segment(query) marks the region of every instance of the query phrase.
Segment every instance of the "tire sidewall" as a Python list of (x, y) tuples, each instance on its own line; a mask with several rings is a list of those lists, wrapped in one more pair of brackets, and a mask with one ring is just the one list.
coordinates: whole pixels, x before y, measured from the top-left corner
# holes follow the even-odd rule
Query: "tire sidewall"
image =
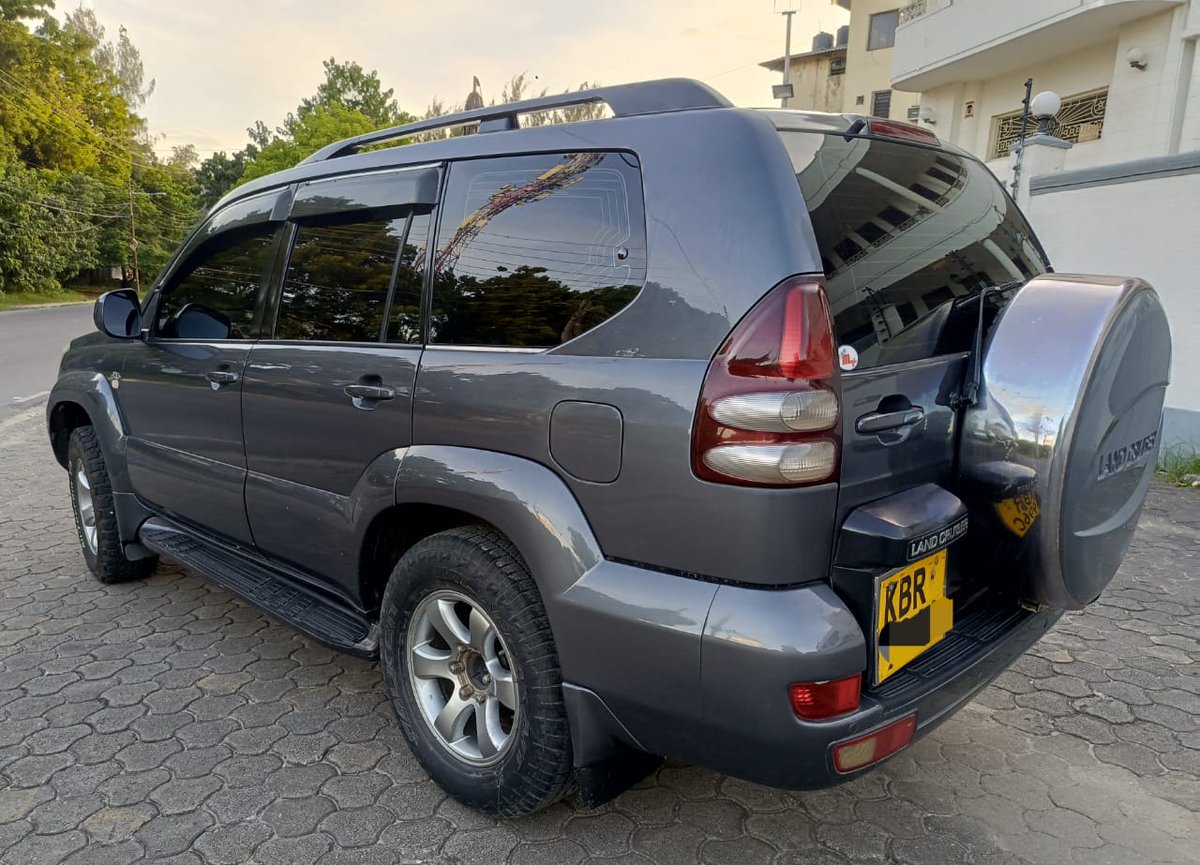
[[(75, 523), (76, 533), (80, 548), (88, 568), (94, 575), (100, 572), (98, 552), (100, 545), (106, 541), (99, 525), (101, 510), (108, 503), (99, 501), (103, 493), (99, 488), (98, 479), (90, 466), (84, 449), (77, 435), (73, 434), (69, 439), (67, 464), (71, 505)], [(93, 507), (97, 516), (97, 551), (93, 552), (87, 543), (84, 532), (77, 494), (77, 475), (81, 468), (91, 486), (93, 501)]]

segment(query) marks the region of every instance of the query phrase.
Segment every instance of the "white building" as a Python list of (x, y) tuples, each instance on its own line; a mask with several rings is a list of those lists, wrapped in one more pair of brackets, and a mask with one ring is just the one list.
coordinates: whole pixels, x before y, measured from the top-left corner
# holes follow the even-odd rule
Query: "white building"
[(1058, 271), (1132, 274), (1146, 277), (1160, 291), (1172, 323), (1174, 344), (1172, 383), (1167, 395), (1166, 442), (1200, 446), (1200, 341), (1192, 331), (1200, 321), (1200, 70), (1196, 55), (1200, 32), (1200, 0), (912, 0), (901, 10), (892, 59), (892, 88), (920, 94), (921, 116), (939, 136), (979, 156), (1007, 183), (1012, 173), (1011, 145), (1021, 137), (1020, 116), (1025, 80), (1033, 78), (1033, 93), (1052, 89), (1064, 102), (1053, 124), (1052, 133), (1073, 143), (1069, 150), (1028, 147), (1019, 198)]

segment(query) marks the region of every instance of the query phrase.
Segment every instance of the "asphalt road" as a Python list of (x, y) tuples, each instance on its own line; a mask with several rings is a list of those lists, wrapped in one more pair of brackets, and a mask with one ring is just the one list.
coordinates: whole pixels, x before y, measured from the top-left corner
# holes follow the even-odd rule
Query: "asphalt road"
[(92, 304), (73, 304), (62, 306), (0, 312), (0, 418), (38, 402), (54, 384), (62, 350), (71, 339), (88, 331), (92, 326)]

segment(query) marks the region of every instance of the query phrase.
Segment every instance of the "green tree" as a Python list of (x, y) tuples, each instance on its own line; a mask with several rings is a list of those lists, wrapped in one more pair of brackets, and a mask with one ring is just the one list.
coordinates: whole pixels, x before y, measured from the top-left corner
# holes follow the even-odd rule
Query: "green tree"
[(89, 267), (131, 264), (129, 218), (132, 211), (138, 223), (139, 255), (145, 270), (158, 266), (195, 216), (194, 148), (181, 148), (165, 162), (155, 158), (143, 119), (134, 112), (154, 86), (145, 84), (141, 57), (123, 27), (115, 41), (105, 41), (103, 28), (90, 10), (78, 9), (61, 22), (47, 14), (53, 3), (30, 0), (0, 0), (0, 290), (50, 291)]
[(375, 123), (364, 114), (334, 103), (327, 106), (320, 106), (306, 113), (303, 119), (297, 121), (288, 134), (276, 136), (254, 156), (247, 161), (241, 180), (244, 182), (292, 167), (325, 145), (344, 138), (369, 132), (377, 128)]
[(154, 79), (145, 84), (144, 69), (139, 50), (133, 45), (125, 26), (119, 27), (117, 42), (105, 41), (105, 29), (99, 22), (93, 10), (80, 6), (73, 12), (67, 14), (62, 28), (67, 32), (80, 34), (94, 45), (90, 54), (97, 66), (115, 78), (117, 92), (130, 108), (140, 108), (155, 89), (156, 83)]
[(336, 104), (365, 116), (378, 128), (401, 124), (414, 118), (399, 110), (393, 96), (393, 88), (383, 89), (377, 71), (366, 72), (357, 62), (339, 62), (332, 57), (323, 62), (325, 78), (313, 96), (302, 100), (296, 112), (287, 116), (280, 134), (294, 134), (295, 127), (313, 112)]
[(210, 208), (241, 180), (248, 160), (252, 160), (258, 153), (258, 148), (252, 143), (231, 155), (223, 151), (218, 152), (201, 162), (195, 172), (195, 177), (198, 189), (197, 198), (197, 205), (205, 210)]

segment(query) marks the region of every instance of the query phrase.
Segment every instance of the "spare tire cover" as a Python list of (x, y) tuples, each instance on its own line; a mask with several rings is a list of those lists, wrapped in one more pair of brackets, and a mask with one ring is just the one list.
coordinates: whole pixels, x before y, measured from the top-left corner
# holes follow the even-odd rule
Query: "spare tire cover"
[(1156, 465), (1171, 348), (1168, 324), (1158, 296), (1149, 285), (1138, 279), (1051, 274), (1033, 279), (1016, 293), (994, 326), (983, 358), (981, 399), (965, 414), (960, 461), (964, 471), (985, 462), (1006, 461), (1026, 466), (1036, 472), (1035, 494), (1040, 512), (1025, 536), (1015, 540), (1015, 557), (1037, 601), (1063, 609), (1079, 609), (1096, 599), (1114, 576), (1132, 536)]

